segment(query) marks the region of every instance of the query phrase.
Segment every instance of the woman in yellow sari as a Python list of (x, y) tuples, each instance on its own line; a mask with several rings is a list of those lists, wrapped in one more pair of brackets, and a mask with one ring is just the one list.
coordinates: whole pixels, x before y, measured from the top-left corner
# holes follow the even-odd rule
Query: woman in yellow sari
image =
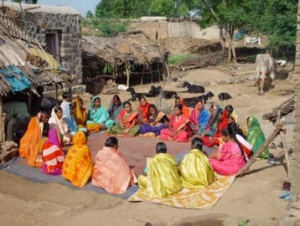
[(107, 129), (107, 134), (114, 134), (130, 136), (134, 136), (138, 134), (139, 130), (139, 126), (136, 125), (137, 120), (138, 116), (138, 113), (133, 111), (130, 102), (127, 101), (123, 103), (123, 110), (120, 111), (120, 117), (119, 115), (120, 120), (120, 124), (116, 125), (113, 126)]
[(90, 151), (87, 145), (86, 146), (87, 141), (85, 133), (82, 131), (77, 131), (73, 137), (73, 141), (74, 145), (69, 148), (62, 167), (62, 177), (70, 181), (73, 185), (77, 187), (81, 187), (85, 186), (92, 173), (92, 165), (93, 167)]
[(171, 195), (178, 192), (182, 189), (182, 185), (177, 166), (177, 163), (173, 155), (166, 154), (167, 150), (166, 144), (162, 142), (158, 142), (156, 146), (156, 155), (152, 158), (147, 158), (147, 166), (144, 171), (147, 175), (138, 177), (138, 183), (140, 187), (146, 189), (145, 194), (150, 197), (154, 197), (161, 198)]
[(183, 185), (183, 187), (188, 188), (197, 188), (202, 189), (208, 186), (213, 183), (216, 179), (214, 172), (206, 155), (202, 151), (203, 143), (201, 138), (197, 137), (193, 138), (191, 147), (192, 151), (185, 155), (184, 159), (181, 161), (179, 169)]
[(86, 110), (83, 106), (83, 101), (81, 97), (79, 96), (74, 99), (73, 104), (74, 113), (73, 114), (77, 125), (79, 129), (86, 132), (86, 128), (87, 114)]

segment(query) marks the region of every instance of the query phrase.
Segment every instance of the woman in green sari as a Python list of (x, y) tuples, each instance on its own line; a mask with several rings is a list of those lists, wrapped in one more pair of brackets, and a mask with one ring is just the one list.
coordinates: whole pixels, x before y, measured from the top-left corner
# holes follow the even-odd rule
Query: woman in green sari
[(134, 136), (138, 134), (139, 130), (139, 126), (137, 125), (136, 124), (138, 117), (138, 113), (133, 111), (132, 108), (131, 103), (127, 101), (123, 103), (123, 110), (121, 110), (119, 116), (120, 122), (119, 124), (112, 127), (107, 130), (107, 134), (115, 134), (127, 136)]
[(98, 130), (104, 130), (113, 126), (114, 125), (114, 121), (111, 119), (109, 119), (109, 115), (107, 111), (101, 104), (101, 100), (99, 96), (95, 96), (93, 99), (89, 109), (88, 114), (87, 127), (88, 131)]
[[(246, 135), (247, 141), (253, 146), (252, 150), (252, 154), (256, 152), (262, 145), (265, 141), (266, 141), (265, 136), (260, 126), (260, 124), (257, 118), (253, 116), (247, 118), (247, 121), (248, 131)], [(267, 147), (259, 156), (259, 158), (268, 158), (269, 156), (269, 151)]]

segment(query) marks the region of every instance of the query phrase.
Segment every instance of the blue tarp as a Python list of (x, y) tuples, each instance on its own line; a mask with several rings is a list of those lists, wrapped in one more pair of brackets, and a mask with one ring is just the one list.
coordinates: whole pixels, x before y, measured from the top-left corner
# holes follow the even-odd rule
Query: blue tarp
[[(27, 78), (26, 76), (17, 66), (13, 66), (11, 65), (6, 68), (2, 68), (0, 69), (0, 73), (4, 75), (6, 80), (10, 83), (10, 88), (13, 92), (20, 91), (21, 91), (30, 87), (31, 83)], [(20, 79), (16, 77), (18, 77), (19, 75)]]

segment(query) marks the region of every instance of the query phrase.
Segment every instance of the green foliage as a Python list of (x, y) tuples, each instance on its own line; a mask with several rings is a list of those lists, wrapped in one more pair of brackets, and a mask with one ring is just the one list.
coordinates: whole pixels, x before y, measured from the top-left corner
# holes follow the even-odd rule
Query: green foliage
[(192, 59), (197, 57), (196, 55), (186, 54), (181, 54), (179, 55), (170, 55), (168, 58), (168, 64), (171, 65), (177, 64), (185, 60)]
[(29, 4), (37, 4), (38, 2), (38, 0), (11, 0), (14, 2), (19, 2), (17, 3), (23, 2)]
[(83, 28), (88, 28), (88, 31), (83, 31), (83, 35), (94, 35), (100, 37), (110, 37), (118, 33), (125, 32), (126, 32), (129, 24), (127, 21), (115, 20), (109, 20), (93, 18), (88, 19), (82, 20), (82, 24), (81, 22)]
[(94, 17), (93, 13), (89, 10), (86, 15), (86, 18), (94, 18)]
[(249, 220), (245, 220), (243, 221), (238, 223), (238, 226), (247, 226), (249, 222)]
[(142, 16), (158, 16), (177, 17), (187, 15), (188, 10), (192, 7), (196, 7), (198, 0), (102, 0), (96, 7), (96, 18), (138, 18)]

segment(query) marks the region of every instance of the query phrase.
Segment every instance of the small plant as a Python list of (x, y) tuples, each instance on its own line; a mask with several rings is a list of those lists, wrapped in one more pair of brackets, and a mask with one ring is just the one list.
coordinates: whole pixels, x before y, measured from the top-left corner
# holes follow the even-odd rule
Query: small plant
[(168, 60), (168, 64), (171, 65), (177, 64), (180, 63), (185, 60), (192, 59), (197, 57), (196, 55), (188, 54), (181, 54), (179, 55), (174, 55), (169, 56)]
[(245, 220), (241, 222), (238, 223), (238, 226), (247, 226), (250, 221), (248, 219), (246, 220)]

